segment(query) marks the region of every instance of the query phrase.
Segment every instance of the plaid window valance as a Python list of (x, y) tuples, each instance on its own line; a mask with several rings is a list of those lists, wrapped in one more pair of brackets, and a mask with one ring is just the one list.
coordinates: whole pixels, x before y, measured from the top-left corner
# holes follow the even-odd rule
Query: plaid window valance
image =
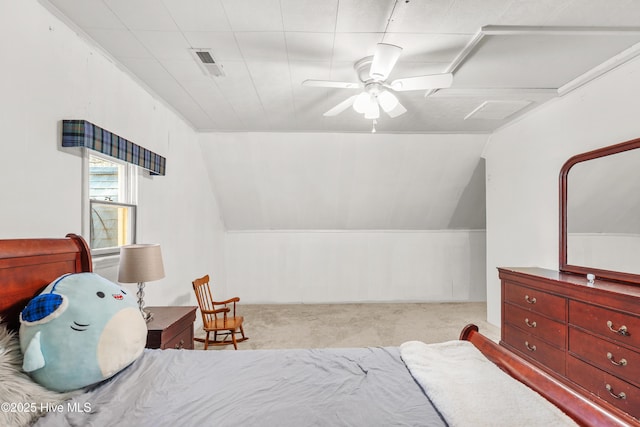
[(74, 147), (79, 146), (88, 148), (110, 156), (144, 168), (150, 171), (152, 175), (165, 175), (166, 162), (166, 158), (129, 141), (95, 125), (85, 120), (63, 120), (62, 141), (62, 147)]

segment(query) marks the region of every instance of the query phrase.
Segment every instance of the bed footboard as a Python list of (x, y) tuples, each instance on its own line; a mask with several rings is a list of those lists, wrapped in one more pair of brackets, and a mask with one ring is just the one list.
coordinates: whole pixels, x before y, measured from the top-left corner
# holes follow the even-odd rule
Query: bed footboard
[(632, 417), (625, 414), (618, 414), (601, 407), (533, 365), (479, 333), (477, 325), (469, 324), (461, 331), (460, 339), (471, 342), (477, 348), (490, 360), (511, 376), (529, 387), (550, 401), (580, 425), (594, 427), (633, 426), (640, 426), (639, 422)]

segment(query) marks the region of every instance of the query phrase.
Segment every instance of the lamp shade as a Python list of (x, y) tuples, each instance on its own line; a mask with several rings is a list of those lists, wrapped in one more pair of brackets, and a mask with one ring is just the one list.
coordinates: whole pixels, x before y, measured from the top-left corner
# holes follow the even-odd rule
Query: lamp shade
[(120, 256), (120, 261), (118, 277), (118, 282), (125, 283), (136, 283), (152, 281), (162, 279), (165, 275), (162, 258), (160, 244), (136, 244), (121, 247)]

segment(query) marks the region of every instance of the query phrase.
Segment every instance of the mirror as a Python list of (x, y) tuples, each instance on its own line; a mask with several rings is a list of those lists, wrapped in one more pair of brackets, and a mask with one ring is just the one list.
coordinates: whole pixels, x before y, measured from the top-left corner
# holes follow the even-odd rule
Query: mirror
[(591, 273), (602, 279), (628, 282), (640, 285), (640, 138), (619, 144), (574, 156), (565, 163), (560, 173), (561, 219), (560, 242), (560, 271), (585, 275)]

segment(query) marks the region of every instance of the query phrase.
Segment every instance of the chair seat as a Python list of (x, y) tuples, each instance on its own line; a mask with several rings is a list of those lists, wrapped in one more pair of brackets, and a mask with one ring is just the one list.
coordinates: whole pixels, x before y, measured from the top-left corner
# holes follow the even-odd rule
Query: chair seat
[(207, 324), (203, 325), (203, 330), (215, 330), (222, 331), (227, 330), (232, 331), (236, 330), (242, 326), (243, 320), (242, 315), (237, 317), (229, 317), (225, 320), (221, 318), (215, 319), (211, 322), (207, 322)]

